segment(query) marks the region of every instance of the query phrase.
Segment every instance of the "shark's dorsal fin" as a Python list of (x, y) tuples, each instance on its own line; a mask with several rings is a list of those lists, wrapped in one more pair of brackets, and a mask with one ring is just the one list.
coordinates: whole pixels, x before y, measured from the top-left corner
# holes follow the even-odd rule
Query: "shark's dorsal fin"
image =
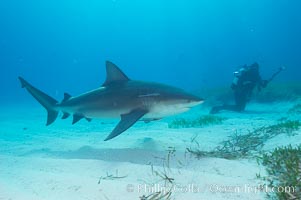
[(113, 83), (124, 82), (131, 80), (116, 66), (116, 65), (109, 61), (106, 61), (106, 80), (103, 84), (102, 86), (107, 86)]

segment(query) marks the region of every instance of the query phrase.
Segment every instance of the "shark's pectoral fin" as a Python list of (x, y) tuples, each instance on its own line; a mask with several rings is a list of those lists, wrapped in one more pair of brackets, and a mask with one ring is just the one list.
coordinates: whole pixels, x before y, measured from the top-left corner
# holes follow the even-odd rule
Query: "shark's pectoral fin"
[(129, 128), (134, 124), (148, 112), (147, 110), (143, 109), (136, 109), (130, 112), (131, 113), (121, 115), (121, 119), (117, 126), (114, 129), (111, 133), (104, 141), (110, 140), (111, 139), (119, 135), (123, 132), (127, 130)]

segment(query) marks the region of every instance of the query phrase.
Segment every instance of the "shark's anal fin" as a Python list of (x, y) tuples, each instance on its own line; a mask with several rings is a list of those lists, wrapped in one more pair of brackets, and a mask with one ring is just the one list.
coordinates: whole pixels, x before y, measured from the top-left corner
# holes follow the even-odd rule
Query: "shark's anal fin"
[(74, 124), (81, 120), (81, 119), (85, 117), (83, 115), (75, 114), (74, 113), (73, 118), (72, 124)]
[(129, 128), (145, 115), (148, 111), (144, 109), (136, 109), (130, 112), (131, 113), (121, 115), (121, 119), (117, 126), (114, 129), (111, 133), (104, 141), (110, 140), (111, 139), (119, 135), (123, 132), (127, 130)]
[[(84, 118), (89, 122), (93, 121), (92, 120), (91, 118), (88, 118), (81, 114), (74, 114), (73, 116), (73, 120), (72, 124), (74, 124), (78, 122), (79, 121)], [(62, 118), (63, 119), (65, 119), (70, 115), (68, 113), (64, 113), (64, 114)], [(66, 118), (64, 118), (65, 116)]]

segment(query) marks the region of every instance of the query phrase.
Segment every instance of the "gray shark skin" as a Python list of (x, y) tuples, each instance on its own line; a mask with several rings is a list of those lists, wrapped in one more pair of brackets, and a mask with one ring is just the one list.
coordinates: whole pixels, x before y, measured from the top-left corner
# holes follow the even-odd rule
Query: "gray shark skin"
[(116, 65), (109, 61), (106, 61), (106, 70), (107, 76), (105, 81), (101, 87), (75, 97), (65, 93), (63, 101), (59, 102), (36, 88), (19, 76), (22, 88), (26, 88), (29, 93), (47, 110), (48, 116), (46, 125), (52, 124), (56, 119), (59, 112), (63, 113), (62, 119), (66, 119), (73, 114), (73, 124), (84, 118), (89, 121), (93, 118), (120, 118), (120, 121), (111, 133), (107, 137), (105, 141), (109, 140), (119, 135), (140, 120), (147, 122), (160, 119), (164, 117), (184, 112), (197, 105), (203, 102), (203, 99), (188, 93), (178, 88), (162, 84), (147, 82), (130, 80)]

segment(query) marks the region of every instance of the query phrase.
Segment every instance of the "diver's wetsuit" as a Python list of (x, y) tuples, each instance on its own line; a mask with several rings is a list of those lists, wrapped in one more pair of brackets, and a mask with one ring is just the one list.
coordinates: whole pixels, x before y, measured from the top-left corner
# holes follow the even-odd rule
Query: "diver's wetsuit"
[(257, 63), (255, 63), (250, 66), (246, 66), (240, 70), (240, 74), (236, 77), (237, 80), (232, 83), (231, 87), (234, 91), (235, 105), (230, 105), (216, 106), (211, 109), (210, 114), (214, 114), (222, 110), (228, 110), (233, 111), (240, 112), (244, 110), (248, 101), (250, 100), (252, 93), (252, 92), (257, 85), (259, 91), (261, 88), (265, 88), (267, 84), (267, 81), (263, 81), (259, 73), (259, 67)]

